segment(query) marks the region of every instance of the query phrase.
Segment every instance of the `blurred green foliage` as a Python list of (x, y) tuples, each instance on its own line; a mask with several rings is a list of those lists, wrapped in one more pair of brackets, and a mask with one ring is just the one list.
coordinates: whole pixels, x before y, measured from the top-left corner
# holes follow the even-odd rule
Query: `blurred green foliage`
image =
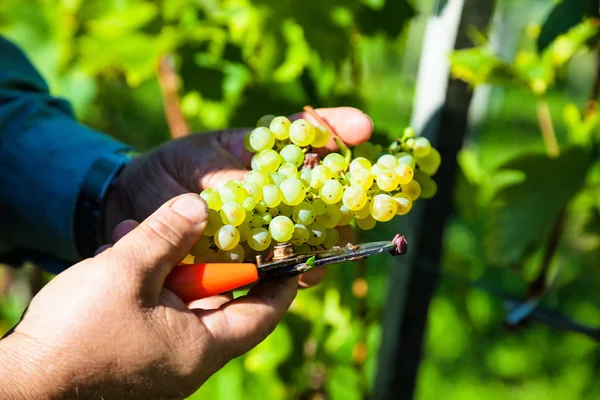
[[(253, 124), (264, 114), (291, 114), (307, 104), (320, 107), (350, 105), (362, 108), (373, 118), (377, 131), (374, 140), (383, 144), (409, 124), (421, 39), (433, 2), (389, 0), (253, 0), (87, 0), (3, 0), (0, 4), (0, 32), (21, 45), (57, 95), (70, 99), (81, 121), (144, 150), (170, 140), (155, 70), (162, 54), (171, 53), (181, 80), (182, 109), (194, 132)], [(485, 41), (452, 56), (455, 75), (475, 85), (494, 82), (485, 119), (459, 155), (460, 172), (455, 185), (455, 213), (446, 230), (443, 271), (522, 295), (537, 276), (548, 232), (561, 208), (568, 207), (568, 222), (550, 268), (557, 281), (542, 302), (586, 324), (600, 326), (600, 269), (600, 169), (592, 150), (596, 129), (595, 118), (582, 115), (596, 75), (596, 63), (586, 47), (595, 31), (581, 24), (571, 36), (563, 36), (589, 14), (585, 9), (575, 22), (553, 23), (553, 33), (535, 26), (511, 26), (520, 49), (514, 57), (499, 57)], [(219, 371), (192, 398), (241, 399), (361, 399), (372, 392), (380, 340), (382, 311), (395, 304), (386, 304), (388, 258), (379, 255), (365, 263), (331, 267), (322, 286), (300, 292), (284, 321), (265, 342)], [(417, 399), (530, 399), (599, 398), (600, 388), (596, 378), (600, 371), (598, 346), (589, 339), (534, 324), (511, 334), (503, 328), (504, 302), (481, 289), (445, 279), (431, 305), (424, 360), (419, 375)], [(32, 265), (13, 273), (0, 268), (0, 293), (5, 282), (12, 284), (0, 300), (0, 333), (15, 324), (31, 296)], [(549, 160), (540, 134), (538, 101), (542, 95), (548, 107), (562, 155)], [(504, 8), (530, 13), (533, 24), (557, 17), (552, 1), (505, 1)], [(399, 226), (384, 226), (359, 237), (360, 241), (379, 240), (407, 227), (404, 219)], [(576, 42), (556, 53), (557, 36)], [(534, 44), (541, 30), (547, 43), (540, 54)]]

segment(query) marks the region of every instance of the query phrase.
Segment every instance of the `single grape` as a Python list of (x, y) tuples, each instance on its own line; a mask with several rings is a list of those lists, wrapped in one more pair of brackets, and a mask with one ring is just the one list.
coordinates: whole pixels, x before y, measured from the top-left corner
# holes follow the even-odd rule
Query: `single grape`
[(246, 221), (237, 227), (240, 235), (240, 242), (245, 242), (250, 235), (250, 233), (252, 228), (251, 225), (249, 221)]
[(373, 176), (377, 176), (378, 175), (382, 172), (387, 170), (389, 169), (381, 164), (374, 164), (371, 169), (371, 173)]
[(340, 220), (338, 224), (338, 226), (345, 226), (349, 224), (352, 220), (354, 217), (353, 213), (344, 205), (340, 205), (340, 211), (341, 215)]
[(424, 157), (428, 155), (428, 154), (431, 150), (431, 144), (429, 140), (427, 138), (423, 137), (419, 137), (414, 140), (413, 151), (415, 157)]
[(326, 230), (321, 223), (315, 221), (314, 223), (307, 227), (310, 231), (310, 235), (306, 242), (308, 244), (311, 246), (317, 246), (323, 243), (325, 239)]
[(422, 157), (416, 157), (416, 162), (420, 169), (427, 174), (431, 176), (436, 173), (441, 163), (441, 156), (439, 152), (435, 148), (431, 148), (430, 152), (426, 156)]
[(259, 214), (260, 219), (261, 217), (262, 225), (268, 225), (272, 220), (273, 216), (268, 212), (264, 212), (264, 213)]
[(269, 232), (274, 240), (281, 242), (287, 242), (291, 239), (294, 232), (294, 223), (288, 217), (282, 216), (278, 216), (273, 219), (269, 225)]
[(249, 132), (244, 135), (244, 146), (249, 152), (254, 153), (254, 149), (251, 147), (250, 142), (250, 132)]
[(261, 189), (262, 187), (250, 182), (245, 182), (242, 186), (248, 195), (247, 197), (250, 197), (254, 202), (255, 203), (261, 200), (262, 200), (262, 191)]
[(262, 171), (268, 173), (276, 172), (279, 167), (281, 161), (279, 155), (276, 151), (271, 149), (272, 150), (264, 150), (255, 154), (252, 159), (255, 160), (255, 165), (251, 165), (252, 169), (257, 169)]
[(310, 231), (305, 225), (299, 224), (295, 224), (294, 227), (294, 232), (290, 241), (291, 241), (292, 244), (299, 245), (306, 243), (306, 242), (310, 235)]
[(334, 176), (335, 176), (342, 172), (346, 171), (348, 164), (345, 158), (341, 154), (337, 153), (329, 153), (323, 160), (323, 165), (329, 169)]
[(275, 117), (274, 115), (268, 114), (269, 115), (265, 115), (259, 119), (257, 123), (257, 127), (268, 127), (271, 125), (270, 124)]
[(209, 208), (214, 210), (219, 211), (223, 204), (219, 192), (212, 188), (208, 188), (203, 190), (199, 195), (204, 199), (207, 204)]
[(295, 165), (291, 163), (284, 163), (279, 167), (278, 172), (279, 174), (283, 174), (284, 175), (288, 178), (294, 178), (298, 176), (299, 174), (297, 169)]
[(263, 213), (267, 211), (267, 207), (265, 203), (261, 199), (255, 206), (255, 212), (258, 213)]
[(268, 248), (271, 243), (271, 236), (268, 230), (264, 228), (261, 227), (252, 229), (251, 233), (247, 240), (247, 242), (250, 248), (256, 251), (262, 251)]
[(383, 191), (390, 192), (396, 189), (400, 183), (400, 177), (392, 170), (385, 170), (378, 174), (376, 177), (377, 186)]
[(402, 152), (395, 155), (398, 160), (398, 165), (406, 164), (410, 166), (414, 169), (416, 165), (416, 162), (414, 157), (410, 154), (406, 152)]
[(291, 163), (298, 167), (302, 166), (304, 162), (304, 157), (305, 157), (304, 153), (301, 148), (293, 144), (287, 144), (280, 152), (280, 156), (284, 163)]
[(281, 193), (279, 189), (276, 185), (271, 184), (265, 185), (262, 189), (262, 194), (263, 200), (266, 206), (270, 208), (278, 206), (281, 201)]
[(260, 188), (262, 188), (264, 185), (269, 184), (269, 176), (265, 172), (258, 170), (250, 170), (246, 175), (245, 180), (244, 178), (245, 183), (248, 183), (253, 184)]
[(294, 245), (294, 253), (298, 255), (304, 254), (308, 254), (313, 252), (311, 248), (308, 244), (302, 244), (300, 245)]
[(370, 170), (372, 166), (371, 162), (367, 159), (363, 157), (359, 157), (352, 160), (349, 166), (349, 167), (350, 174), (362, 169)]
[(410, 197), (405, 193), (400, 192), (396, 194), (393, 197), (397, 204), (397, 209), (396, 214), (399, 215), (404, 215), (406, 214), (411, 210), (412, 206), (412, 201)]
[(357, 219), (357, 224), (360, 229), (365, 230), (369, 230), (373, 229), (376, 225), (376, 220), (370, 215), (365, 218), (361, 219)]
[(418, 199), (421, 193), (421, 187), (419, 183), (415, 180), (413, 180), (406, 185), (402, 185), (401, 189), (402, 193), (404, 193), (408, 195), (412, 201), (414, 201)]
[(210, 249), (210, 239), (208, 236), (202, 235), (201, 237), (191, 249), (189, 253), (195, 257), (195, 258), (200, 257), (207, 251)]
[(241, 204), (242, 207), (248, 212), (253, 211), (255, 206), (255, 201), (250, 197), (246, 197)]
[(326, 212), (322, 215), (318, 216), (315, 221), (322, 224), (326, 228), (332, 228), (338, 225), (341, 218), (341, 212), (337, 204), (326, 205)]
[(318, 165), (312, 169), (311, 176), (311, 182), (310, 186), (316, 189), (321, 188), (324, 182), (328, 180), (333, 178), (333, 175), (329, 169), (323, 165)]
[(231, 201), (224, 204), (220, 211), (221, 219), (222, 217), (223, 224), (228, 225), (239, 226), (244, 220), (246, 216), (246, 210), (239, 204), (235, 202)]
[(278, 208), (277, 207), (273, 207), (268, 209), (268, 213), (273, 217), (280, 215), (280, 212)]
[[(257, 215), (255, 214), (252, 218), (250, 223), (253, 228), (259, 227), (263, 226), (263, 220), (261, 216), (262, 215)], [(270, 220), (269, 221), (270, 223)]]
[(353, 185), (348, 187), (344, 190), (343, 199), (342, 198), (343, 203), (349, 210), (354, 211), (360, 210), (367, 202), (367, 196), (365, 190), (361, 186)]
[(292, 142), (298, 146), (306, 147), (310, 145), (313, 141), (315, 137), (315, 131), (313, 126), (307, 121), (303, 119), (299, 119), (291, 123), (289, 131), (290, 138)]
[(353, 212), (354, 216), (358, 219), (363, 219), (369, 216), (370, 214), (370, 203), (372, 203), (368, 200), (367, 204), (362, 208), (359, 210)]
[(308, 168), (304, 168), (300, 171), (300, 175), (299, 177), (305, 186), (310, 186), (312, 174), (312, 170)]
[(421, 188), (421, 198), (428, 199), (434, 196), (437, 191), (437, 185), (435, 181), (425, 173), (419, 170), (415, 170), (415, 180), (420, 184)]
[(203, 235), (208, 236), (213, 236), (217, 231), (219, 229), (223, 226), (222, 218), (219, 212), (215, 210), (209, 209), (207, 220), (207, 224), (203, 232)]
[(399, 184), (404, 185), (408, 183), (413, 180), (414, 176), (414, 172), (413, 168), (406, 164), (401, 164), (403, 165), (400, 165), (394, 169), (395, 174), (398, 176), (399, 180)]
[(290, 205), (286, 205), (286, 204), (282, 202), (279, 205), (277, 208), (279, 212), (278, 216), (279, 215), (282, 215), (288, 217), (292, 217), (294, 207)]
[(317, 199), (313, 201), (312, 206), (313, 206), (315, 210), (316, 216), (323, 215), (326, 211), (327, 204), (322, 200), (321, 199)]
[(269, 127), (272, 132), (277, 140), (285, 140), (289, 138), (289, 131), (291, 123), (289, 119), (283, 116), (278, 116), (273, 119), (270, 124)]
[(373, 218), (377, 221), (382, 222), (386, 222), (392, 219), (396, 215), (397, 209), (397, 204), (395, 200), (390, 196), (386, 194), (377, 194), (373, 199), (370, 206), (370, 213)]
[(315, 136), (313, 140), (311, 145), (315, 148), (320, 148), (326, 146), (329, 141), (330, 135), (328, 129), (320, 125), (318, 125), (314, 127), (315, 131)]
[(267, 150), (272, 149), (275, 143), (275, 136), (271, 130), (265, 127), (259, 127), (251, 131), (249, 141), (251, 146), (255, 152), (259, 152), (263, 150)]
[(202, 254), (195, 257), (194, 262), (195, 263), (214, 263), (218, 262), (218, 252), (211, 249), (209, 249), (203, 253)]
[(361, 187), (365, 191), (371, 188), (374, 181), (373, 176), (370, 170), (364, 169), (360, 169), (352, 173), (351, 172), (350, 181), (351, 185), (355, 185)]
[(397, 158), (393, 155), (389, 154), (385, 154), (378, 159), (377, 163), (381, 165), (382, 165), (388, 169), (394, 169), (398, 164)]
[(326, 234), (325, 239), (323, 243), (323, 246), (328, 249), (330, 249), (338, 243), (340, 238), (337, 230), (333, 228), (328, 228), (330, 229), (326, 229)]
[(231, 225), (224, 225), (215, 233), (214, 238), (215, 245), (221, 250), (232, 250), (236, 246), (237, 246), (240, 240), (240, 235), (238, 230), (235, 226)]
[(344, 191), (342, 186), (340, 182), (333, 179), (331, 179), (324, 182), (320, 190), (319, 194), (321, 199), (327, 204), (334, 204), (338, 202), (342, 199)]
[(237, 202), (239, 205), (249, 195), (239, 182), (229, 181), (220, 188), (219, 194), (223, 204), (230, 202)]
[(293, 220), (297, 223), (302, 224), (307, 226), (313, 223), (316, 217), (316, 211), (314, 205), (307, 202), (302, 202), (295, 206), (293, 210), (292, 216)]
[(279, 187), (280, 184), (286, 179), (287, 179), (287, 176), (282, 173), (278, 172), (274, 172), (274, 173), (269, 174), (269, 180), (270, 184), (273, 184)]
[(232, 250), (226, 251), (220, 250), (218, 253), (218, 261), (224, 263), (239, 263), (243, 262), (245, 255), (244, 249), (241, 244), (237, 244)]
[(288, 205), (294, 206), (299, 204), (303, 201), (306, 196), (306, 189), (304, 185), (300, 179), (296, 178), (289, 178), (282, 182), (279, 188), (282, 195), (282, 202)]

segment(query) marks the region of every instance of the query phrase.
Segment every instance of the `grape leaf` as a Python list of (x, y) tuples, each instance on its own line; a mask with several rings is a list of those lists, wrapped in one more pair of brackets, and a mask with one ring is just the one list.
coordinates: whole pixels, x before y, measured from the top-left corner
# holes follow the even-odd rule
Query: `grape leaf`
[(541, 52), (548, 46), (560, 35), (565, 33), (570, 29), (581, 22), (586, 18), (591, 17), (600, 17), (599, 11), (600, 7), (600, 0), (564, 0), (556, 5), (551, 11), (543, 25), (537, 41), (537, 49)]
[(486, 257), (495, 265), (506, 265), (519, 262), (530, 249), (544, 244), (551, 228), (560, 211), (581, 188), (587, 171), (591, 164), (591, 152), (578, 146), (563, 150), (559, 157), (552, 159), (543, 154), (529, 154), (510, 161), (502, 166), (501, 170), (521, 170), (526, 176), (525, 180), (519, 183), (500, 190), (493, 199), (489, 218), (486, 225), (484, 235), (484, 246), (487, 250)]

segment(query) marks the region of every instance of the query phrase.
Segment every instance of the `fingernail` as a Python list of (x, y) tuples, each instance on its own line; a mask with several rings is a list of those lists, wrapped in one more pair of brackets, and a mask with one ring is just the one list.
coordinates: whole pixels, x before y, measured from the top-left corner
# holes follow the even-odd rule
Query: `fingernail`
[(363, 113), (369, 120), (371, 124), (372, 130), (374, 129), (374, 123), (372, 119), (368, 114), (364, 113)]
[(198, 223), (205, 218), (206, 212), (206, 205), (202, 201), (200, 195), (190, 194), (186, 194), (177, 199), (170, 207), (176, 212), (189, 220), (194, 223)]

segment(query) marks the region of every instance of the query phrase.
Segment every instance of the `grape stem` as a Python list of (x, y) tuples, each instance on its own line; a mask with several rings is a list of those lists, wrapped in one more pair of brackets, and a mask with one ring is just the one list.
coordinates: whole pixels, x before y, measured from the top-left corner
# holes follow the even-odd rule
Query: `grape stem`
[(339, 149), (340, 153), (346, 158), (349, 163), (351, 155), (350, 150), (336, 132), (334, 128), (323, 118), (316, 112), (312, 106), (306, 105), (303, 109), (310, 115), (320, 124), (326, 128), (331, 134), (334, 138), (334, 140)]

